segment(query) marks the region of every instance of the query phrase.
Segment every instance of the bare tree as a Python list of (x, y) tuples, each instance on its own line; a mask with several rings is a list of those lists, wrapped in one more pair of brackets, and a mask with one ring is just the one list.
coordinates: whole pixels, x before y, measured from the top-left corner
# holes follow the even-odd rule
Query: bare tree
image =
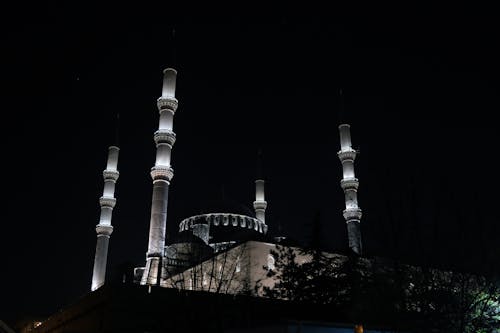
[(194, 265), (180, 272), (172, 273), (170, 272), (163, 286), (186, 290), (196, 290), (227, 294), (243, 294), (249, 292), (248, 269), (248, 256), (246, 252), (246, 244), (244, 243), (239, 245), (222, 250), (209, 258)]

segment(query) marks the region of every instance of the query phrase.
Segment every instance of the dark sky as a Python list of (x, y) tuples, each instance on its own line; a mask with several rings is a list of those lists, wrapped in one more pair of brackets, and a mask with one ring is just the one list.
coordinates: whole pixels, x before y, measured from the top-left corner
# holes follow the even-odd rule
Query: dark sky
[(175, 174), (170, 190), (168, 231), (174, 233), (180, 220), (197, 212), (204, 202), (224, 196), (252, 207), (257, 150), (264, 149), (269, 232), (275, 234), (279, 224), (286, 235), (303, 242), (308, 237), (310, 220), (320, 213), (324, 247), (340, 251), (347, 247), (345, 223), (342, 217), (343, 194), (339, 184), (342, 169), (338, 158), (339, 88), (344, 88), (346, 113), (352, 129), (353, 146), (361, 151), (355, 166), (360, 183), (359, 201), (364, 213), (362, 227), (365, 255), (393, 257), (407, 262), (485, 272), (499, 271), (500, 231), (497, 208), (499, 195), (498, 127), (498, 26), (494, 21), (482, 16), (452, 17), (399, 17), (385, 20), (364, 15), (342, 20), (342, 14), (307, 16), (279, 14), (262, 17), (238, 16), (177, 16), (145, 11), (139, 19), (130, 8), (113, 16), (87, 14), (92, 11), (52, 5), (4, 27), (2, 77), (5, 81), (1, 136), (2, 162), (1, 257), (0, 318), (17, 318), (30, 314), (48, 315), (89, 292), (99, 213), (98, 198), (102, 192), (107, 146), (112, 143), (115, 130), (114, 119), (120, 113), (120, 173), (107, 272), (127, 261), (139, 267), (145, 263), (152, 187), (149, 172), (156, 155), (152, 136), (158, 125), (157, 99), (161, 92), (162, 68), (174, 67), (178, 70), (177, 91), (179, 106), (173, 122), (177, 138), (171, 159)]

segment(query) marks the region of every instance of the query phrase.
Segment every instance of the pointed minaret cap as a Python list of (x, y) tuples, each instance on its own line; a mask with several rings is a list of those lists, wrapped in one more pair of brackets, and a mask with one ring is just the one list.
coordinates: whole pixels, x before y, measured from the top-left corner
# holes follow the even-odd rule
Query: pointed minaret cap
[(256, 173), (256, 179), (259, 180), (264, 180), (264, 169), (263, 152), (261, 148), (260, 147), (257, 153)]
[(162, 93), (162, 97), (166, 97), (175, 98), (176, 84), (176, 80), (177, 72), (175, 69), (171, 68), (167, 68), (162, 72), (164, 73), (163, 84)]
[(338, 123), (342, 124), (351, 122), (352, 111), (348, 112), (348, 110), (346, 110), (346, 105), (345, 93), (343, 88), (339, 88), (338, 93)]
[(114, 132), (114, 136), (112, 139), (112, 146), (120, 147), (120, 115), (117, 111), (115, 119), (113, 120)]

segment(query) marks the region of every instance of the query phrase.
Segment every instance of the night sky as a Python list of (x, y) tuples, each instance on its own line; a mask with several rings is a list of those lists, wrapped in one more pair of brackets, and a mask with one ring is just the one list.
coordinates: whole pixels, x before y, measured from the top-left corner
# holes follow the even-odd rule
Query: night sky
[(123, 265), (144, 266), (148, 237), (152, 184), (149, 174), (155, 158), (153, 134), (159, 124), (156, 100), (161, 94), (163, 68), (176, 67), (178, 110), (173, 121), (177, 139), (172, 154), (173, 178), (169, 194), (168, 233), (173, 235), (181, 219), (198, 213), (207, 201), (225, 198), (251, 207), (254, 197), (254, 181), (258, 149), (263, 149), (268, 207), (267, 220), (272, 236), (281, 233), (302, 243), (307, 241), (314, 216), (320, 216), (323, 248), (343, 252), (347, 246), (347, 234), (342, 212), (344, 201), (340, 186), (341, 166), (336, 154), (339, 148), (337, 124), (341, 121), (338, 89), (344, 89), (344, 119), (350, 122), (354, 148), (361, 150), (354, 168), (360, 181), (359, 202), (363, 211), (362, 230), (365, 255), (396, 258), (410, 263), (488, 273), (500, 271), (499, 164), (496, 114), (498, 110), (498, 26), (486, 17), (401, 17), (388, 20), (359, 15), (347, 20), (339, 12), (317, 16), (277, 14), (264, 17), (236, 16), (183, 16), (152, 11), (136, 17), (132, 8), (107, 15), (88, 16), (90, 11), (53, 5), (43, 9), (43, 13), (4, 26), (2, 78), (6, 82), (2, 104), (1, 138), (2, 162), (1, 256), (0, 319), (12, 320), (27, 315), (48, 315), (89, 292), (100, 209), (97, 201), (102, 192), (107, 148), (113, 141), (119, 112), (120, 177), (118, 181), (108, 264), (108, 278)]

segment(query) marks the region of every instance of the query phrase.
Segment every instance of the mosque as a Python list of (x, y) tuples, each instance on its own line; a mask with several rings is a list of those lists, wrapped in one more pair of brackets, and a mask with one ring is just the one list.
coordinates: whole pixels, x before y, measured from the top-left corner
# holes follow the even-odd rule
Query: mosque
[[(113, 229), (112, 216), (116, 202), (115, 191), (120, 174), (118, 170), (119, 146), (109, 146), (106, 168), (103, 172), (104, 184), (103, 193), (99, 200), (101, 211), (99, 221), (96, 227), (97, 239), (90, 292), (43, 321), (37, 319), (19, 328), (18, 332), (38, 332), (51, 333), (74, 332), (311, 332), (363, 332), (363, 326), (350, 321), (347, 310), (326, 311), (323, 304), (310, 304), (305, 307), (300, 303), (266, 297), (263, 291), (265, 287), (273, 287), (276, 281), (272, 274), (279, 269), (273, 256), (278, 245), (296, 252), (298, 261), (305, 262), (308, 258), (282, 236), (270, 237), (266, 217), (265, 177), (261, 171), (255, 179), (255, 199), (252, 210), (228, 200), (209, 205), (201, 214), (186, 217), (179, 222), (169, 221), (167, 212), (169, 186), (174, 176), (171, 154), (176, 138), (173, 128), (173, 120), (179, 103), (175, 96), (177, 75), (176, 69), (168, 68), (163, 71), (162, 95), (158, 99), (159, 125), (153, 136), (156, 146), (156, 161), (150, 172), (153, 184), (148, 244), (143, 267), (133, 267), (132, 281), (106, 281), (107, 254)], [(357, 200), (358, 181), (354, 172), (354, 161), (358, 152), (351, 147), (350, 128), (349, 124), (340, 124), (340, 149), (337, 154), (341, 162), (343, 174), (340, 184), (345, 194), (345, 209), (343, 213), (347, 226), (349, 247), (353, 255), (362, 255), (360, 227), (361, 212)], [(178, 223), (177, 235), (166, 235), (167, 223)], [(388, 332), (370, 328), (367, 333)]]
[[(144, 265), (133, 268), (132, 281), (106, 281), (107, 254), (113, 229), (112, 222), (113, 209), (116, 203), (115, 190), (120, 174), (118, 170), (119, 146), (109, 146), (106, 168), (103, 172), (104, 183), (103, 194), (99, 199), (101, 214), (96, 228), (97, 240), (91, 286), (91, 292), (43, 321), (37, 321), (24, 332), (188, 332), (328, 332), (332, 333), (363, 332), (369, 333), (396, 332), (390, 318), (374, 317), (371, 322), (360, 324), (359, 318), (353, 318), (348, 306), (332, 308), (327, 304), (294, 302), (280, 296), (274, 298), (266, 297), (264, 290), (276, 285), (280, 267), (273, 256), (280, 247), (292, 251), (299, 265), (309, 260), (308, 256), (281, 237), (270, 237), (266, 217), (267, 200), (265, 192), (265, 176), (260, 172), (255, 179), (255, 199), (252, 210), (228, 201), (212, 205), (198, 215), (187, 216), (180, 221), (169, 221), (167, 212), (169, 187), (174, 175), (171, 154), (176, 138), (173, 128), (173, 120), (178, 108), (178, 101), (175, 96), (177, 75), (176, 69), (168, 68), (163, 71), (162, 95), (158, 98), (159, 125), (153, 136), (156, 144), (156, 161), (150, 172), (153, 184), (148, 241)], [(357, 193), (359, 182), (355, 175), (354, 162), (358, 153), (351, 145), (350, 124), (339, 124), (340, 148), (337, 154), (342, 166), (340, 184), (345, 196), (344, 218), (346, 222), (349, 249), (356, 259), (363, 255), (360, 227), (362, 212), (358, 205)], [(178, 227), (176, 235), (166, 235), (167, 223), (176, 223)], [(340, 262), (344, 256), (332, 253), (326, 253)], [(448, 279), (451, 273), (432, 271)], [(418, 275), (418, 268), (409, 268)], [(407, 291), (415, 286), (410, 282)]]
[[(272, 279), (266, 277), (266, 269), (271, 270), (275, 268), (271, 250), (282, 241), (282, 237), (271, 238), (267, 234), (266, 213), (267, 203), (265, 193), (265, 180), (261, 172), (255, 181), (255, 200), (253, 204), (254, 212), (237, 205), (223, 203), (209, 208), (204, 214), (187, 217), (178, 223), (178, 234), (168, 238), (174, 240), (166, 245), (166, 225), (176, 221), (169, 221), (167, 212), (169, 187), (174, 175), (171, 160), (171, 152), (176, 140), (176, 135), (173, 130), (173, 120), (178, 108), (178, 101), (175, 96), (177, 75), (176, 69), (168, 68), (163, 71), (163, 81), (162, 94), (157, 101), (159, 113), (159, 128), (153, 135), (156, 146), (156, 161), (150, 172), (153, 184), (149, 239), (146, 255), (145, 266), (134, 268), (134, 282), (141, 285), (236, 294), (249, 294), (257, 296), (254, 286), (258, 282), (268, 286), (273, 284)], [(96, 227), (97, 241), (91, 287), (93, 292), (105, 284), (107, 257), (110, 237), (113, 230), (112, 221), (112, 212), (116, 202), (114, 191), (119, 177), (118, 166), (119, 147), (111, 146), (108, 153), (107, 168), (103, 171), (104, 183), (103, 195), (99, 200), (101, 208), (100, 220)], [(340, 149), (338, 156), (342, 164), (343, 174), (340, 184), (345, 194), (345, 208), (343, 215), (346, 221), (350, 250), (360, 256), (362, 251), (360, 228), (361, 210), (358, 206), (357, 196), (358, 182), (354, 172), (354, 163), (357, 153), (351, 146), (350, 128), (349, 124), (341, 124), (339, 128), (340, 136)]]
[[(255, 199), (252, 210), (228, 201), (212, 205), (198, 215), (187, 216), (180, 221), (169, 221), (167, 212), (169, 187), (174, 175), (171, 154), (176, 138), (173, 128), (173, 120), (178, 108), (178, 101), (175, 96), (177, 75), (176, 69), (168, 68), (163, 71), (162, 95), (158, 99), (159, 125), (153, 136), (156, 146), (156, 161), (150, 172), (153, 183), (148, 245), (143, 266), (133, 268), (132, 281), (106, 281), (107, 254), (113, 229), (112, 222), (113, 209), (116, 203), (115, 190), (120, 174), (118, 170), (119, 146), (109, 146), (106, 168), (103, 172), (104, 184), (103, 193), (99, 200), (101, 209), (100, 218), (96, 228), (97, 240), (90, 292), (43, 321), (36, 321), (21, 332), (40, 332), (49, 333), (72, 332), (319, 332), (343, 333), (350, 332), (382, 333), (387, 331), (381, 326), (364, 327), (351, 317), (347, 308), (329, 308), (324, 304), (292, 302), (282, 298), (268, 298), (264, 292), (265, 287), (272, 288), (276, 283), (275, 274), (280, 269), (273, 255), (279, 247), (294, 251), (300, 264), (306, 262), (309, 257), (280, 235), (271, 238), (266, 220), (267, 199), (265, 193), (265, 178), (262, 172), (258, 173), (255, 182)], [(362, 213), (357, 201), (358, 180), (355, 176), (354, 163), (357, 152), (351, 145), (350, 128), (349, 124), (340, 124), (340, 149), (337, 154), (342, 166), (343, 176), (339, 183), (345, 194), (345, 208), (342, 213), (346, 221), (349, 248), (353, 256), (362, 256), (360, 225)], [(176, 235), (166, 235), (167, 223), (179, 223)], [(333, 257), (341, 259), (341, 255), (330, 253)]]

